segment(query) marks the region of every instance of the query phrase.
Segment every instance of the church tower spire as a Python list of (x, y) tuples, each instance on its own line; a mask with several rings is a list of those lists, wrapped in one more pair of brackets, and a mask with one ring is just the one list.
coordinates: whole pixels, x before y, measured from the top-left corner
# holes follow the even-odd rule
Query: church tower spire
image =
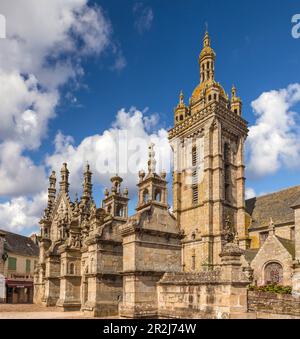
[(175, 127), (168, 132), (174, 160), (173, 185), (173, 212), (176, 217), (178, 225), (186, 235), (183, 241), (183, 263), (186, 271), (196, 271), (216, 267), (221, 263), (219, 255), (226, 241), (226, 225), (230, 222), (233, 232), (239, 234), (239, 246), (244, 249), (248, 248), (250, 240), (247, 231), (245, 219), (245, 186), (244, 163), (244, 144), (248, 133), (247, 122), (241, 117), (242, 101), (237, 96), (236, 88), (232, 87), (232, 96), (231, 101), (221, 84), (215, 81), (215, 65), (216, 55), (211, 45), (211, 40), (207, 30), (204, 36), (202, 50), (199, 57), (200, 75), (200, 82), (193, 91), (189, 104), (186, 116), (181, 112), (180, 103), (175, 111)]
[(214, 81), (215, 65), (215, 61), (216, 55), (214, 51), (211, 46), (211, 40), (208, 31), (206, 31), (205, 34), (203, 41), (203, 48), (201, 52), (199, 57), (200, 75), (200, 82), (202, 83), (208, 81)]

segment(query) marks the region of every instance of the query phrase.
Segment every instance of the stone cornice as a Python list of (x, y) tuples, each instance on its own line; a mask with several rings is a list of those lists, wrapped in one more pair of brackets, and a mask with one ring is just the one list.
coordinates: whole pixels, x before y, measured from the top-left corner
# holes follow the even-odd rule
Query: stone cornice
[(188, 137), (189, 134), (193, 134), (193, 130), (199, 130), (199, 123), (204, 129), (204, 123), (210, 118), (215, 116), (223, 123), (225, 123), (225, 130), (227, 130), (226, 125), (228, 126), (228, 132), (231, 133), (234, 131), (235, 135), (239, 135), (243, 136), (247, 135), (248, 130), (247, 127), (247, 122), (243, 118), (224, 107), (214, 102), (203, 109), (187, 118), (181, 123), (177, 125), (173, 128), (169, 130), (169, 139), (171, 140), (175, 137), (180, 137), (184, 136)]

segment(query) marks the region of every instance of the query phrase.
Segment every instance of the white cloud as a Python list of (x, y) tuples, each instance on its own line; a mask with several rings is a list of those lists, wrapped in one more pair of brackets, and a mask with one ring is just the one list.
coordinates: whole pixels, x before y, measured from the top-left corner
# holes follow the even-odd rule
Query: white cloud
[(293, 84), (284, 89), (271, 91), (263, 93), (258, 99), (252, 102), (252, 107), (257, 118), (256, 124), (249, 128), (249, 136), (247, 140), (248, 154), (249, 159), (247, 168), (249, 176), (256, 177), (263, 176), (274, 173), (284, 166), (289, 168), (299, 166), (300, 158), (300, 138), (299, 115), (291, 110), (295, 105), (300, 102), (300, 84)]
[[(0, 88), (1, 92), (0, 111), (0, 176), (3, 184), (0, 190), (1, 194), (10, 195), (31, 194), (38, 191), (42, 182), (43, 169), (32, 162), (28, 154), (24, 157), (24, 151), (38, 149), (46, 136), (49, 120), (55, 117), (55, 111), (60, 99), (60, 86), (83, 75), (81, 64), (82, 58), (92, 55), (100, 55), (111, 43), (112, 26), (99, 6), (88, 7), (88, 0), (38, 0), (17, 1), (13, 0), (3, 0), (1, 4), (1, 11), (7, 19), (7, 39), (0, 39)], [(27, 167), (31, 173), (22, 181), (22, 171)], [(114, 53), (118, 53), (118, 48), (114, 47)]]
[(43, 211), (45, 208), (47, 200), (47, 193), (43, 192), (36, 195), (31, 198), (26, 197), (22, 196), (15, 198), (10, 201), (0, 204), (1, 227), (7, 230), (14, 232), (21, 232), (27, 229), (28, 230), (32, 229), (33, 226), (37, 227)]
[[(24, 1), (12, 0), (1, 0), (1, 14), (5, 15), (7, 26), (6, 39), (0, 39), (0, 89), (1, 93), (0, 110), (0, 194), (6, 197), (10, 196), (11, 200), (0, 204), (0, 219), (3, 227), (19, 231), (36, 223), (41, 214), (40, 209), (42, 192), (47, 186), (46, 170), (44, 165), (36, 165), (30, 157), (30, 151), (38, 149), (46, 136), (49, 122), (56, 114), (56, 108), (60, 100), (60, 88), (72, 80), (76, 85), (84, 73), (82, 66), (82, 60), (89, 56), (100, 56), (104, 50), (110, 49), (115, 59), (123, 55), (121, 50), (112, 40), (112, 26), (102, 9), (98, 5), (88, 6), (88, 0), (28, 0)], [(124, 67), (125, 57), (118, 61), (118, 68)], [(69, 138), (60, 142), (70, 142)], [(61, 148), (57, 137), (57, 146)]]
[(245, 199), (250, 199), (256, 197), (256, 193), (254, 189), (249, 187), (247, 189), (246, 187), (245, 195)]
[(48, 92), (39, 90), (38, 82), (35, 76), (31, 75), (24, 77), (18, 72), (5, 73), (0, 70), (0, 86), (1, 90), (0, 111), (1, 120), (0, 131), (0, 141), (11, 141), (18, 142), (23, 149), (34, 149), (40, 146), (41, 138), (46, 135), (48, 121), (55, 116), (55, 107), (58, 102), (58, 95), (57, 91)]
[[(155, 143), (157, 166), (157, 171), (163, 170), (170, 171), (171, 152), (168, 140), (168, 134), (166, 130), (162, 129), (153, 132), (153, 128), (158, 124), (157, 115), (146, 116), (143, 112), (132, 107), (127, 113), (124, 108), (118, 112), (116, 118), (111, 128), (100, 134), (87, 137), (77, 146), (75, 146), (72, 138), (58, 133), (55, 140), (55, 153), (47, 157), (46, 164), (58, 172), (63, 162), (67, 162), (70, 171), (71, 191), (81, 192), (82, 174), (85, 162), (88, 161), (94, 174), (94, 183), (103, 184), (110, 186), (109, 178), (116, 173), (124, 177), (124, 185), (128, 186), (131, 194), (136, 193), (136, 185), (138, 178), (138, 171), (142, 169), (146, 170), (148, 157), (148, 146), (151, 141)], [(149, 128), (151, 124), (152, 128), (150, 132)]]
[[(44, 166), (36, 166), (30, 158), (22, 155), (20, 144), (13, 142), (5, 142), (0, 145), (0, 195), (5, 196), (16, 196), (32, 194), (39, 192), (45, 188), (47, 183), (46, 179)], [(0, 212), (0, 221), (2, 216)]]
[(133, 11), (135, 18), (134, 26), (140, 34), (142, 34), (146, 31), (150, 30), (153, 22), (154, 16), (154, 15), (153, 11), (151, 7), (147, 6), (140, 2), (136, 3), (133, 8)]
[[(88, 7), (87, 0), (39, 0), (38, 2), (35, 0), (19, 1), (15, 0), (5, 0), (1, 2), (1, 10), (7, 20), (7, 39), (1, 39), (0, 60), (1, 68), (9, 72), (18, 70), (27, 74), (34, 73), (40, 82), (40, 72), (44, 74), (43, 79), (47, 83), (47, 78), (50, 73), (57, 70), (57, 74), (62, 72), (66, 77), (77, 70), (73, 70), (70, 64), (70, 57), (77, 58), (84, 55), (99, 54), (109, 45), (111, 36), (112, 29), (110, 23), (99, 6)], [(57, 57), (67, 53), (69, 58), (63, 62)], [(57, 64), (61, 65), (58, 69), (56, 68)], [(47, 75), (45, 71), (48, 70)]]

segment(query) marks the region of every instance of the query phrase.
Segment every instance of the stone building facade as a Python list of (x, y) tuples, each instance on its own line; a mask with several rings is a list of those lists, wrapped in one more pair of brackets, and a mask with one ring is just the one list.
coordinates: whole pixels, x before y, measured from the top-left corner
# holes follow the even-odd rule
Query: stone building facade
[[(212, 48), (208, 31), (203, 38), (203, 47), (199, 57), (199, 84), (195, 89), (187, 106), (182, 92), (174, 112), (174, 126), (169, 132), (169, 138), (174, 157), (173, 184), (173, 211), (169, 210), (166, 173), (157, 174), (154, 147), (153, 143), (149, 147), (148, 172), (140, 171), (138, 175), (138, 201), (135, 215), (128, 217), (128, 189), (121, 189), (122, 179), (117, 175), (111, 178), (112, 185), (111, 190), (105, 189), (105, 196), (101, 207), (97, 208), (92, 196), (92, 174), (88, 164), (84, 173), (83, 196), (73, 202), (69, 195), (69, 173), (66, 163), (62, 166), (59, 192), (56, 191), (56, 175), (53, 171), (49, 179), (48, 204), (41, 221), (40, 248), (40, 258), (35, 274), (35, 302), (48, 306), (56, 305), (65, 311), (79, 309), (89, 315), (98, 316), (119, 315), (126, 318), (158, 317), (221, 318), (254, 318), (254, 314), (248, 311), (247, 286), (252, 283), (263, 284), (261, 271), (265, 270), (271, 282), (277, 264), (286, 267), (280, 274), (283, 283), (291, 284), (293, 275), (294, 295), (300, 292), (300, 205), (300, 190), (294, 188), (288, 198), (291, 208), (287, 218), (277, 219), (269, 225), (273, 214), (268, 215), (262, 198), (245, 202), (245, 183), (244, 146), (248, 131), (246, 122), (242, 116), (242, 102), (233, 86), (230, 98), (215, 77), (216, 54)], [(294, 228), (294, 238), (286, 238), (285, 228)], [(265, 243), (258, 243), (259, 234), (266, 230)], [(278, 204), (277, 197), (270, 204)], [(270, 222), (265, 224), (266, 217)]]
[(33, 298), (34, 286), (33, 282), (34, 270), (39, 258), (39, 248), (36, 236), (27, 237), (0, 229), (0, 303), (33, 303)]

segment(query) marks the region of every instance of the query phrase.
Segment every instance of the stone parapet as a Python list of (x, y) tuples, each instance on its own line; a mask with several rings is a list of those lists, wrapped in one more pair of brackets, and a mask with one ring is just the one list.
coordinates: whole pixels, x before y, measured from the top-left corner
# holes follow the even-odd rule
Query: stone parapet
[[(284, 315), (286, 317), (288, 316), (300, 318), (300, 299), (296, 298), (291, 295), (278, 294), (274, 293), (266, 292), (252, 291), (248, 291), (248, 311), (258, 313), (256, 314), (271, 314), (273, 318), (280, 318)], [(263, 317), (260, 315), (258, 315), (258, 317)]]

